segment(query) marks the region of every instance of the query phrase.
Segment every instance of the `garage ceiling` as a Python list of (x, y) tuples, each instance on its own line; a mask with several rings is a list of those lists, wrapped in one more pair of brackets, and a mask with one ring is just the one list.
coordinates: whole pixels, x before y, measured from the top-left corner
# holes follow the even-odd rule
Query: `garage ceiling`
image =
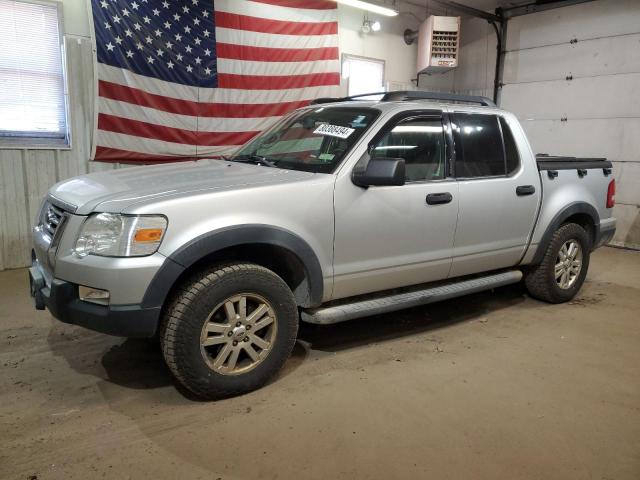
[[(494, 9), (499, 6), (510, 6), (516, 2), (503, 1), (501, 2), (494, 0), (457, 0), (457, 2), (466, 6), (482, 10), (489, 12), (493, 12)], [(439, 12), (444, 10), (441, 6), (430, 0), (410, 0), (405, 2), (417, 6), (421, 6), (430, 11), (434, 11)]]

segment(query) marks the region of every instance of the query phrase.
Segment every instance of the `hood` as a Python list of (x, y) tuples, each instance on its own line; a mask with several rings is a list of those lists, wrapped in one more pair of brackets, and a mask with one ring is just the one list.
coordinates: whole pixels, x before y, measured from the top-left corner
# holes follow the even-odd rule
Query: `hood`
[(200, 160), (196, 161), (149, 166), (126, 168), (104, 172), (87, 174), (59, 183), (50, 189), (50, 195), (70, 206), (76, 207), (76, 214), (84, 215), (96, 210), (103, 211), (119, 212), (135, 204), (144, 203), (170, 196), (179, 196), (196, 192), (224, 191), (235, 189), (305, 180), (313, 177), (314, 173), (287, 170), (262, 166), (217, 160)]

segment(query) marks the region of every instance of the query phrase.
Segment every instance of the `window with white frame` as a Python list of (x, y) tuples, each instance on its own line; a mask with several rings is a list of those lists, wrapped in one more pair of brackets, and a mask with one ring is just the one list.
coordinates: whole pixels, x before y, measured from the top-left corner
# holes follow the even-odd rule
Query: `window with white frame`
[(348, 79), (348, 95), (350, 96), (368, 93), (384, 91), (384, 76), (385, 64), (384, 60), (357, 56), (348, 54), (343, 54), (342, 63), (342, 77)]
[(57, 2), (37, 1), (0, 0), (0, 147), (7, 146), (68, 146), (68, 134), (61, 24), (61, 4)]

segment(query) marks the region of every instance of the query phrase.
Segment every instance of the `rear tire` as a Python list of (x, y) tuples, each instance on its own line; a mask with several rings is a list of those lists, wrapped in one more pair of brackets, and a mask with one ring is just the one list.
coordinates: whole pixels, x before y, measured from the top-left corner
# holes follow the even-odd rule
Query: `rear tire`
[(230, 264), (197, 273), (179, 287), (164, 315), (161, 333), (162, 351), (168, 367), (179, 382), (200, 398), (213, 400), (245, 393), (261, 387), (279, 371), (289, 356), (295, 343), (298, 327), (298, 311), (292, 292), (283, 280), (270, 270), (254, 264)]
[(551, 303), (562, 303), (571, 300), (579, 291), (586, 277), (589, 264), (591, 245), (589, 235), (579, 224), (569, 223), (560, 227), (554, 234), (548, 246), (543, 259), (540, 264), (532, 267), (525, 273), (525, 285), (531, 297)]

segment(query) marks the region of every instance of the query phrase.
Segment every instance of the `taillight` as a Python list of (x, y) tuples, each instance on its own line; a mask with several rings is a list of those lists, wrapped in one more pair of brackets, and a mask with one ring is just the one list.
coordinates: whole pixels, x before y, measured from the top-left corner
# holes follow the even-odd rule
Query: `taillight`
[(608, 186), (606, 204), (606, 208), (613, 208), (615, 205), (615, 190), (616, 192), (615, 183), (615, 179), (612, 179), (609, 184)]

